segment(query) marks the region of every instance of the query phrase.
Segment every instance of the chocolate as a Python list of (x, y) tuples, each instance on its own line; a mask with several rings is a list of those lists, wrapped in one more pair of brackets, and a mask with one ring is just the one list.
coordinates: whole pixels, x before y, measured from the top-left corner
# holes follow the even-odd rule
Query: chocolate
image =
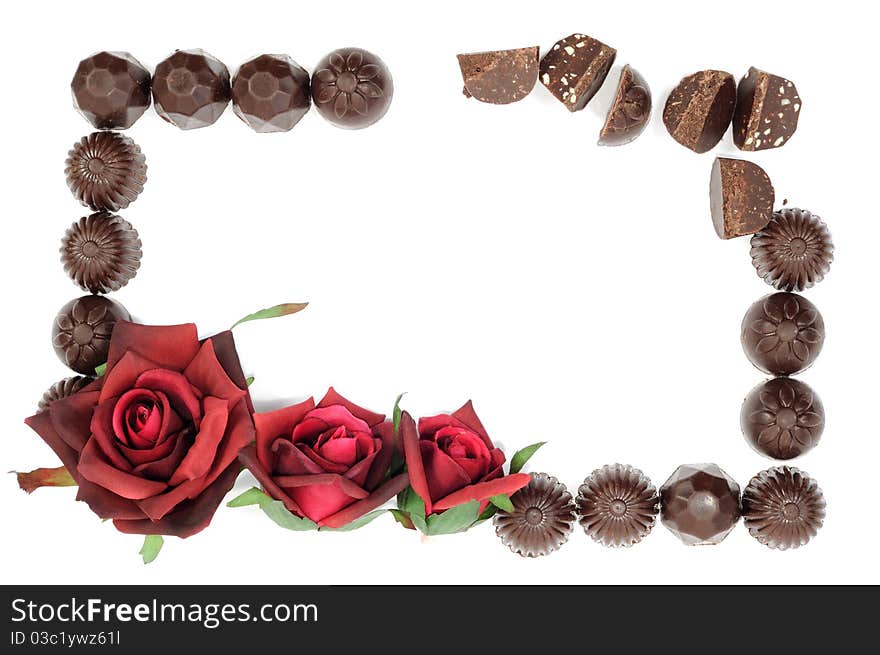
[(833, 258), (833, 244), (827, 227), (819, 217), (806, 210), (786, 208), (774, 213), (769, 223), (751, 239), (751, 258), (758, 275), (775, 288), (786, 291), (800, 291), (813, 286), (822, 280), (829, 271)]
[(652, 107), (652, 98), (650, 88), (642, 76), (634, 69), (627, 65), (622, 69), (618, 83), (615, 97), (610, 107), (603, 127), (600, 133), (598, 144), (604, 146), (615, 146), (624, 145), (633, 141), (643, 132), (649, 121)]
[(84, 205), (95, 211), (116, 211), (128, 207), (143, 190), (146, 179), (147, 168), (144, 155), (132, 139), (114, 132), (94, 132), (78, 141), (69, 152), (65, 164), (65, 173), (68, 186), (75, 197)]
[(792, 82), (784, 78), (751, 67), (746, 76), (738, 83), (736, 109), (733, 120), (733, 138), (736, 146), (745, 151), (754, 151), (777, 148), (787, 143), (796, 130), (802, 104), (796, 88)]
[(117, 320), (131, 320), (130, 315), (122, 305), (103, 296), (87, 295), (71, 301), (62, 307), (53, 323), (52, 340), (55, 351), (61, 361), (76, 372), (85, 375), (94, 375), (96, 367), (106, 362), (109, 349), (110, 336)]
[(319, 113), (332, 124), (342, 128), (357, 129), (368, 127), (382, 118), (389, 108), (393, 95), (393, 81), (387, 66), (379, 57), (368, 51), (357, 48), (341, 48), (326, 55), (317, 65), (311, 79), (312, 98)]
[(628, 547), (642, 540), (653, 528), (659, 508), (659, 497), (651, 481), (639, 470), (628, 465), (614, 464), (596, 470), (580, 485), (576, 503), (580, 523), (587, 535), (602, 545), (610, 547)]
[(126, 285), (137, 273), (142, 255), (141, 244), (137, 231), (126, 221), (116, 215), (105, 212), (99, 212), (82, 218), (70, 227), (62, 240), (61, 257), (64, 269), (81, 288), (94, 294), (114, 292)]
[(52, 402), (73, 395), (92, 382), (95, 378), (86, 376), (74, 376), (60, 380), (47, 389), (42, 396), (38, 404), (38, 411), (41, 412), (47, 410)]
[(825, 424), (824, 408), (820, 399), (807, 384), (794, 379), (784, 378), (774, 378), (755, 387), (745, 399), (741, 412), (741, 428), (746, 439), (755, 450), (768, 457), (785, 460), (800, 456), (813, 448), (821, 437)]
[(541, 83), (570, 111), (578, 111), (584, 108), (601, 87), (616, 58), (616, 50), (591, 37), (579, 33), (575, 33), (556, 42), (540, 61), (539, 70)]
[(765, 297), (755, 302), (747, 312), (742, 322), (741, 339), (744, 350), (748, 358), (757, 368), (772, 375), (781, 376), (795, 374), (808, 368), (815, 360), (822, 348), (825, 336), (824, 322), (821, 315), (811, 302), (799, 295), (785, 292), (780, 292)]
[(308, 72), (286, 55), (276, 55), (264, 54), (243, 63), (232, 80), (231, 91), (233, 109), (236, 115), (250, 127), (258, 133), (282, 132), (291, 130), (309, 110), (311, 106), (310, 81)]
[(230, 78), (227, 67), (219, 60), (199, 48), (176, 51), (157, 65), (153, 79), (153, 99), (156, 112), (165, 120), (183, 130), (203, 128), (216, 122), (223, 113), (231, 97)]
[(753, 234), (766, 226), (771, 219), (775, 200), (774, 188), (766, 172), (759, 166), (749, 161), (719, 157), (713, 162), (710, 184), (710, 207), (715, 231), (721, 239), (728, 239)]
[(797, 548), (808, 543), (823, 525), (826, 509), (824, 496), (816, 481), (803, 471), (789, 466), (781, 466), (762, 471), (752, 478), (743, 493), (742, 504), (744, 524), (749, 533), (761, 543), (773, 549), (785, 550)]
[(715, 70), (705, 70), (684, 77), (669, 95), (663, 113), (663, 121), (670, 135), (682, 145), (698, 153), (703, 153), (712, 149), (721, 139), (732, 121), (736, 99), (736, 86), (733, 76), (727, 72)]
[(71, 82), (71, 89), (75, 108), (97, 129), (127, 129), (135, 123), (151, 104), (151, 77), (149, 71), (129, 53), (101, 51), (80, 62)]
[(567, 540), (572, 531), (575, 518), (575, 507), (570, 494), (564, 485), (554, 477), (544, 473), (532, 473), (530, 483), (510, 496), (510, 500), (514, 508), (512, 512), (498, 511), (493, 518), (496, 533), (504, 544), (514, 552), (524, 557), (537, 557), (546, 555), (560, 548)]
[(472, 97), (482, 102), (493, 104), (508, 104), (521, 100), (532, 91), (538, 76), (539, 46), (524, 48), (464, 54), (457, 55), (464, 86), (463, 92), (466, 97)]
[(660, 491), (662, 523), (686, 545), (714, 545), (722, 542), (736, 524), (740, 516), (740, 488), (730, 476), (715, 464), (681, 465), (663, 485)]

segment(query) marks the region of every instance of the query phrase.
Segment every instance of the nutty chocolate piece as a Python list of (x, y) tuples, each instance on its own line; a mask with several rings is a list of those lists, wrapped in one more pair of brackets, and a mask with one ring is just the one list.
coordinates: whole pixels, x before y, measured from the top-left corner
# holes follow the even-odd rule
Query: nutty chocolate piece
[(538, 76), (538, 65), (539, 47), (534, 47), (464, 54), (457, 55), (464, 84), (463, 94), (467, 97), (473, 97), (482, 102), (493, 104), (507, 104), (521, 100), (532, 91)]
[(746, 151), (756, 151), (781, 147), (789, 140), (796, 130), (802, 104), (795, 85), (787, 79), (751, 67), (746, 75), (738, 84), (736, 109), (733, 121), (733, 137), (737, 148)]
[(749, 161), (718, 157), (713, 164), (710, 183), (710, 207), (714, 226), (719, 238), (728, 239), (756, 233), (765, 227), (771, 220), (775, 198), (774, 189), (768, 175), (761, 167)]
[(601, 87), (616, 57), (616, 50), (591, 37), (577, 33), (556, 42), (540, 61), (540, 81), (571, 112), (582, 110)]
[(669, 95), (663, 113), (663, 121), (670, 135), (682, 145), (698, 153), (708, 152), (719, 142), (730, 124), (733, 117), (736, 98), (736, 86), (733, 76), (727, 72), (715, 70), (705, 70), (684, 77)]
[(610, 107), (603, 127), (600, 133), (598, 145), (607, 146), (617, 146), (629, 143), (636, 139), (644, 130), (650, 120), (652, 105), (652, 98), (650, 88), (642, 76), (627, 64), (621, 72), (615, 97)]

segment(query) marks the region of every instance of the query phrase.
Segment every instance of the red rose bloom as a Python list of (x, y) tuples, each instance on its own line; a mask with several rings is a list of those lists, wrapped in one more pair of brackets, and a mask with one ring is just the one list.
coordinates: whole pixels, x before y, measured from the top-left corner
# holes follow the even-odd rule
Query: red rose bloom
[(241, 468), (236, 455), (254, 439), (251, 402), (230, 331), (199, 342), (195, 325), (155, 327), (119, 321), (113, 331), (105, 374), (76, 394), (51, 403), (49, 409), (25, 420), (54, 450), (79, 486), (77, 499), (85, 501), (99, 517), (113, 520), (116, 528), (125, 533), (189, 536), (207, 527), (224, 495), (230, 490)]
[(473, 500), (480, 501), (482, 509), (493, 495), (513, 493), (530, 482), (530, 475), (519, 473), (504, 475), (502, 466), (505, 461), (504, 453), (494, 446), (473, 408), (471, 401), (449, 416), (445, 414), (418, 420), (418, 428), (408, 413), (403, 412), (400, 429), (412, 489), (424, 500), (427, 515), (454, 507)]
[(256, 428), (256, 445), (243, 451), (241, 458), (269, 496), (282, 502), (291, 513), (312, 520), (321, 527), (342, 527), (384, 503), (408, 486), (408, 476), (404, 473), (386, 480), (394, 450), (393, 426), (380, 414), (373, 413), (348, 401), (331, 388), (316, 407), (313, 399), (275, 411), (253, 415)]

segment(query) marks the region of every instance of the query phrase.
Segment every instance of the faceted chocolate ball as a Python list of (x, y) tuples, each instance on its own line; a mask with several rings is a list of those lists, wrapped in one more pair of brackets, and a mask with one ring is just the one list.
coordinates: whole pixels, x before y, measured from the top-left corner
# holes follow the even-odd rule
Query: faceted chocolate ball
[(146, 179), (147, 168), (145, 158), (137, 144), (130, 138), (114, 132), (94, 132), (78, 141), (69, 152), (65, 164), (66, 180), (73, 195), (84, 205), (94, 210), (118, 211), (129, 206), (143, 190)]
[(813, 478), (795, 467), (781, 466), (762, 471), (752, 478), (743, 493), (742, 503), (744, 523), (750, 534), (763, 544), (771, 548), (782, 550), (797, 548), (809, 542), (823, 525), (826, 505), (823, 493)]
[(628, 465), (614, 464), (596, 470), (581, 484), (576, 501), (580, 523), (586, 534), (606, 547), (628, 547), (642, 540), (653, 528), (659, 508), (659, 499), (655, 488), (649, 479), (639, 470)]
[(783, 376), (800, 372), (812, 365), (822, 348), (825, 336), (824, 322), (821, 315), (813, 304), (805, 298), (796, 294), (781, 292), (764, 297), (753, 304), (743, 319), (741, 334), (742, 345), (749, 360), (759, 369), (772, 375)]
[(546, 555), (560, 548), (567, 540), (572, 531), (575, 518), (575, 507), (571, 495), (558, 479), (545, 473), (532, 473), (530, 483), (510, 496), (510, 500), (514, 508), (512, 512), (499, 511), (493, 518), (496, 533), (503, 543), (516, 553), (524, 557), (537, 557)]
[(774, 213), (770, 222), (751, 238), (751, 258), (757, 274), (773, 287), (785, 291), (800, 291), (820, 282), (829, 271), (833, 258), (833, 243), (827, 226), (819, 217), (806, 210), (786, 208)]
[(217, 121), (224, 111), (231, 97), (229, 72), (225, 65), (214, 57), (200, 49), (178, 50), (157, 65), (153, 79), (153, 99), (156, 111), (165, 120), (182, 129), (187, 130), (205, 127)]
[(809, 386), (797, 380), (788, 378), (776, 378), (756, 386), (746, 398), (741, 410), (741, 426), (744, 435), (752, 447), (763, 455), (776, 459), (791, 459), (807, 452), (817, 444), (824, 430), (825, 416), (822, 402)]
[(734, 527), (740, 516), (740, 488), (733, 479), (715, 464), (681, 465), (660, 489), (662, 523), (686, 545), (712, 545), (720, 543)]
[(242, 64), (232, 80), (232, 99), (234, 112), (255, 131), (263, 133), (290, 131), (308, 111), (311, 105), (309, 73), (286, 55), (275, 55), (263, 54)]
[(101, 51), (81, 61), (70, 84), (75, 108), (97, 129), (127, 129), (135, 123), (151, 104), (151, 80), (149, 71), (129, 53)]
[(61, 258), (65, 270), (81, 288), (95, 294), (113, 292), (126, 285), (137, 273), (142, 255), (141, 244), (137, 231), (126, 221), (116, 215), (105, 212), (99, 212), (82, 218), (68, 229), (62, 241)]
[(356, 129), (367, 127), (382, 118), (390, 106), (393, 94), (393, 84), (391, 74), (382, 60), (377, 56), (365, 50), (356, 48), (341, 48), (325, 56), (317, 65), (311, 80), (312, 97), (319, 114), (338, 127)]
[(95, 378), (87, 376), (74, 376), (60, 380), (47, 389), (42, 396), (38, 404), (38, 411), (44, 411), (48, 409), (50, 404), (55, 401), (73, 395), (92, 382)]
[(96, 367), (106, 362), (109, 349), (109, 342), (114, 325), (119, 320), (131, 320), (128, 311), (120, 304), (103, 296), (87, 295), (71, 301), (63, 306), (53, 322), (52, 339), (54, 347), (59, 359), (76, 372), (85, 375), (94, 375)]

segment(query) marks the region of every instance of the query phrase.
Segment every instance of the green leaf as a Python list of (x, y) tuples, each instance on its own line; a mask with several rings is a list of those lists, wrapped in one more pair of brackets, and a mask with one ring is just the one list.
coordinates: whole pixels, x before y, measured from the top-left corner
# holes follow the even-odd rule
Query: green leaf
[(248, 315), (242, 318), (232, 325), (231, 329), (243, 323), (251, 321), (280, 317), (293, 314), (301, 311), (307, 307), (308, 303), (284, 303), (272, 307), (263, 309)]
[(393, 427), (395, 439), (396, 440), (399, 432), (399, 428), (402, 414), (402, 411), (400, 407), (400, 402), (402, 398), (405, 394), (405, 392), (398, 395), (395, 401), (393, 409)]
[(249, 387), (252, 385), (255, 380), (256, 379), (252, 376), (250, 376), (246, 378), (246, 386)]
[(158, 556), (164, 544), (164, 540), (162, 536), (158, 535), (147, 535), (144, 540), (143, 545), (139, 553), (142, 557), (144, 564), (148, 564), (154, 561)]
[(480, 502), (473, 500), (468, 502), (446, 510), (439, 514), (433, 514), (427, 517), (427, 534), (432, 535), (452, 534), (465, 531), (474, 524), (478, 517)]
[(254, 505), (258, 505), (262, 506), (264, 503), (271, 502), (272, 499), (260, 489), (256, 487), (252, 487), (227, 503), (227, 507), (233, 508)]
[(76, 482), (64, 466), (54, 468), (41, 468), (35, 469), (29, 472), (16, 472), (18, 484), (22, 490), (29, 494), (38, 488), (50, 486), (55, 487), (77, 486)]
[(283, 528), (295, 531), (307, 531), (319, 529), (317, 524), (309, 519), (305, 518), (301, 518), (289, 512), (281, 501), (270, 500), (269, 502), (263, 503), (260, 506), (264, 513), (278, 525)]
[(539, 448), (543, 446), (546, 442), (538, 442), (528, 446), (516, 452), (511, 460), (510, 469), (509, 473), (518, 473)]
[(95, 373), (97, 377), (102, 377), (106, 372), (107, 367), (107, 363), (102, 363), (104, 364), (101, 364), (95, 368)]
[(411, 519), (410, 518), (409, 514), (398, 509), (389, 509), (388, 511), (391, 513), (395, 520), (397, 522), (407, 529), (414, 530), (416, 529)]
[(368, 513), (339, 528), (322, 527), (318, 529), (321, 531), (334, 532), (345, 532), (358, 529), (366, 525), (388, 511), (385, 509), (379, 509)]
[(487, 520), (493, 517), (497, 513), (498, 507), (490, 503), (478, 517), (477, 523)]
[(397, 498), (398, 504), (398, 509), (406, 514), (414, 526), (422, 532), (427, 534), (427, 527), (425, 515), (425, 506), (424, 502), (410, 486), (400, 493)]
[(503, 494), (499, 494), (490, 497), (489, 500), (492, 505), (501, 510), (507, 512), (514, 512), (514, 507), (508, 496)]

